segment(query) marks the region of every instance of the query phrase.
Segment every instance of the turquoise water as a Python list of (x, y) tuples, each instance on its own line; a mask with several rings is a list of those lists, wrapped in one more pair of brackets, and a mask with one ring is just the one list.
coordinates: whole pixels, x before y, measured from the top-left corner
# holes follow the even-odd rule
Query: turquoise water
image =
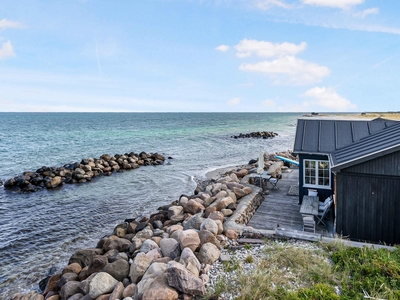
[[(50, 191), (46, 190), (31, 194), (20, 194), (0, 189), (0, 299), (5, 298), (15, 292), (36, 289), (38, 281), (44, 277), (49, 269), (54, 266), (59, 270), (66, 265), (71, 254), (77, 249), (94, 246), (101, 237), (111, 232), (114, 226), (136, 212), (143, 213), (150, 212), (162, 205), (177, 199), (179, 195), (192, 193), (195, 187), (194, 177), (201, 178), (209, 170), (219, 167), (246, 163), (253, 158), (257, 158), (259, 146), (270, 152), (292, 149), (294, 138), (296, 120), (301, 114), (259, 113), (0, 113), (0, 182), (26, 171), (38, 169), (42, 166), (59, 166), (90, 157), (98, 157), (105, 153), (112, 154), (134, 152), (156, 152), (172, 157), (170, 164), (156, 167), (151, 166), (99, 178), (89, 183), (76, 185), (67, 185), (59, 190)], [(231, 135), (254, 131), (275, 131), (280, 135), (273, 139), (231, 139)]]

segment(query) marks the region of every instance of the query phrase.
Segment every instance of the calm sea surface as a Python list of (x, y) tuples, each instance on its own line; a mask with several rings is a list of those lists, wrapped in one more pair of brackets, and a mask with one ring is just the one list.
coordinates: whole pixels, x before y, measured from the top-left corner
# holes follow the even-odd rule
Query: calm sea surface
[[(137, 212), (142, 213), (151, 212), (161, 205), (170, 203), (184, 193), (191, 194), (195, 187), (194, 177), (202, 178), (207, 171), (220, 167), (246, 163), (253, 158), (257, 158), (259, 146), (270, 152), (292, 149), (293, 145), (296, 121), (300, 114), (260, 113), (0, 113), (0, 182), (26, 171), (36, 170), (42, 166), (59, 166), (91, 157), (97, 158), (106, 153), (112, 155), (133, 152), (157, 152), (173, 158), (170, 165), (142, 167), (138, 169), (114, 174), (109, 177), (101, 177), (89, 183), (74, 185), (65, 185), (62, 189), (28, 194), (13, 193), (0, 186), (0, 299), (5, 299), (16, 292), (37, 289), (38, 282), (43, 278), (51, 267), (56, 267), (59, 272), (66, 265), (71, 255), (76, 249), (94, 247), (101, 237), (112, 232), (115, 225)], [(273, 139), (231, 139), (231, 135), (254, 131), (275, 131), (280, 135)]]

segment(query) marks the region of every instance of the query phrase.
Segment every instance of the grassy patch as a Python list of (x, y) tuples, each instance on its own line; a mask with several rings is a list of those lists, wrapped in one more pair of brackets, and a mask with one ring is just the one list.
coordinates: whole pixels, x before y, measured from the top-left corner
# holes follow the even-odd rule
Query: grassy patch
[[(249, 255), (241, 261), (234, 260), (225, 265), (225, 272), (235, 272), (235, 280), (220, 279), (224, 282), (218, 285), (218, 292), (212, 294), (216, 296), (225, 293), (236, 295), (235, 299), (244, 300), (257, 299), (264, 300), (271, 299), (294, 300), (309, 299), (313, 300), (358, 299), (400, 299), (400, 247), (393, 251), (382, 249), (377, 250), (366, 248), (347, 248), (340, 243), (327, 245), (303, 247), (296, 245), (268, 242), (268, 247), (263, 250), (262, 257), (256, 260), (253, 256)], [(249, 263), (253, 263), (257, 266), (252, 272), (246, 272), (244, 266)]]

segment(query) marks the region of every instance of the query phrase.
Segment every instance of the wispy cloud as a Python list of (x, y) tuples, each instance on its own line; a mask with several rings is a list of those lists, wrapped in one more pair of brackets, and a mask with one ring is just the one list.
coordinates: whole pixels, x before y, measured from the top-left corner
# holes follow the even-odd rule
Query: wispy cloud
[(241, 100), (241, 99), (237, 97), (232, 99), (231, 98), (228, 102), (228, 105), (231, 106), (236, 106), (240, 104)]
[(339, 111), (343, 112), (348, 111), (354, 110), (357, 106), (349, 101), (349, 100), (339, 95), (333, 88), (321, 87), (315, 87), (308, 90), (300, 96), (311, 98), (311, 100), (303, 102), (303, 108), (318, 106), (328, 110)]
[(4, 59), (6, 58), (15, 56), (15, 54), (13, 50), (13, 45), (12, 47), (11, 41), (8, 41), (4, 43), (0, 49), (0, 59)]
[(303, 42), (298, 45), (291, 43), (286, 42), (282, 43), (275, 43), (264, 41), (253, 40), (243, 39), (234, 47), (237, 51), (237, 56), (242, 58), (249, 57), (254, 54), (260, 57), (272, 57), (288, 55), (294, 55), (306, 49), (307, 43)]
[(6, 19), (2, 19), (1, 21), (0, 19), (0, 29), (13, 28), (22, 28), (25, 26), (22, 23), (14, 21), (10, 21)]
[(226, 52), (231, 48), (227, 45), (221, 45), (217, 47), (214, 49), (222, 52)]
[(322, 79), (330, 74), (329, 68), (297, 58), (293, 56), (287, 56), (279, 58), (272, 61), (264, 61), (253, 64), (243, 64), (238, 68), (243, 71), (266, 73), (271, 76), (276, 84), (285, 84), (289, 83), (285, 80), (288, 76), (290, 83), (298, 85), (305, 85), (321, 81)]
[(255, 6), (260, 9), (265, 10), (267, 10), (275, 6), (287, 9), (293, 8), (295, 6), (286, 3), (286, 2), (279, 0), (256, 0), (255, 2)]
[(354, 6), (364, 3), (364, 0), (302, 0), (303, 3), (308, 5), (321, 6), (344, 9), (349, 9)]
[(363, 18), (367, 17), (369, 15), (375, 14), (379, 14), (379, 8), (375, 7), (373, 8), (371, 8), (365, 9), (361, 11), (357, 12), (353, 14), (354, 17)]

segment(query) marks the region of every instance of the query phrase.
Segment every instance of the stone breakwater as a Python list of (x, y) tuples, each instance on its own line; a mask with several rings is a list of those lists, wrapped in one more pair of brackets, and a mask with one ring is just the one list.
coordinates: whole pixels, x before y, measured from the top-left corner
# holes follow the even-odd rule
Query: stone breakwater
[(241, 133), (238, 135), (232, 135), (231, 138), (236, 138), (234, 139), (243, 138), (264, 138), (262, 139), (272, 138), (279, 135), (279, 134), (271, 131), (259, 131), (261, 132), (257, 132), (245, 133), (246, 134)]
[[(194, 299), (192, 297), (206, 295), (206, 285), (210, 282), (209, 271), (213, 263), (220, 259), (221, 249), (230, 245), (236, 245), (239, 231), (225, 225), (229, 222), (240, 222), (231, 219), (240, 219), (235, 215), (247, 213), (247, 209), (239, 209), (246, 202), (253, 202), (254, 198), (261, 204), (262, 191), (256, 187), (247, 184), (249, 171), (254, 168), (253, 164), (228, 171), (220, 177), (197, 187), (193, 195), (189, 196), (182, 195), (179, 199), (166, 206), (161, 207), (155, 213), (133, 219), (128, 219), (123, 223), (116, 226), (112, 235), (102, 238), (95, 248), (79, 250), (72, 255), (67, 266), (59, 274), (55, 274), (40, 283), (42, 293), (17, 294), (12, 296), (11, 300), (63, 300), (122, 299), (126, 300), (139, 299)], [(253, 213), (254, 207), (249, 207), (249, 213)]]
[(164, 163), (165, 159), (163, 155), (156, 153), (148, 153), (142, 152), (138, 154), (132, 153), (110, 155), (106, 154), (101, 155), (99, 159), (93, 158), (82, 159), (80, 163), (79, 162), (67, 164), (61, 167), (48, 167), (44, 166), (34, 172), (32, 171), (26, 171), (21, 175), (8, 179), (4, 184), (5, 188), (21, 192), (35, 192), (44, 188), (51, 189), (59, 187), (65, 184), (82, 183), (90, 181), (95, 177), (100, 176), (109, 176), (114, 172), (139, 168), (141, 166), (156, 165), (160, 165)]

